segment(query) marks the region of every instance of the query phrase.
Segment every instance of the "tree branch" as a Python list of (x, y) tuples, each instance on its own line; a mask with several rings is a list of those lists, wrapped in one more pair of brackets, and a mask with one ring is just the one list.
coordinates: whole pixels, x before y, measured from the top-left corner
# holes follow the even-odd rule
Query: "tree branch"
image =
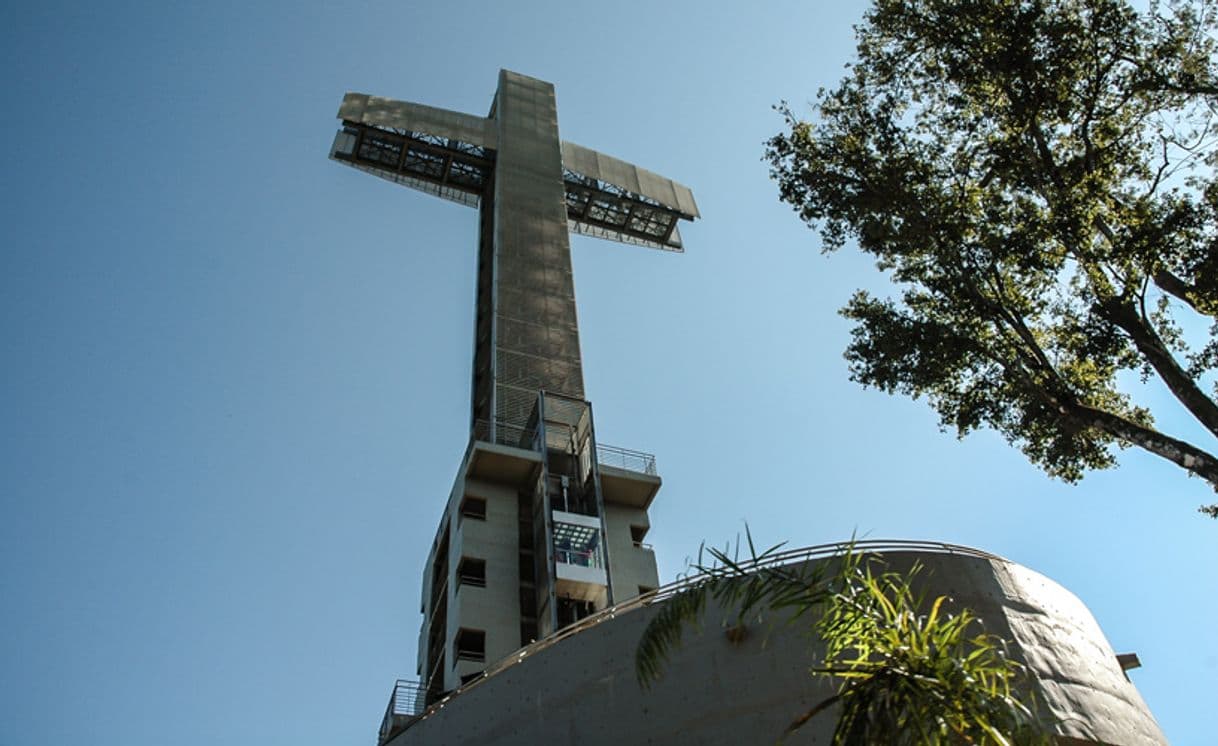
[(1197, 313), (1213, 317), (1218, 317), (1218, 309), (1207, 309), (1199, 305), (1194, 300), (1195, 287), (1176, 276), (1166, 269), (1158, 269), (1152, 275), (1152, 279), (1157, 287), (1187, 304)]
[(1099, 302), (1097, 308), (1102, 316), (1125, 331), (1144, 358), (1149, 362), (1172, 393), (1191, 414), (1214, 435), (1218, 437), (1218, 405), (1203, 392), (1192, 377), (1181, 367), (1157, 333), (1143, 322), (1134, 308), (1122, 299), (1111, 297)]
[(1064, 385), (1060, 375), (1056, 368), (1023, 320), (1022, 316), (1008, 308), (1005, 289), (1000, 273), (995, 269), (989, 273), (994, 280), (997, 293), (1004, 299), (996, 302), (986, 297), (972, 280), (966, 279), (965, 284), (974, 301), (990, 312), (1001, 326), (1005, 324), (1025, 346), (1025, 355), (1030, 357), (1035, 369), (1045, 373), (1058, 386)]
[(1218, 458), (1186, 442), (1169, 436), (1106, 411), (1078, 403), (1063, 403), (1064, 416), (1080, 424), (1093, 427), (1128, 443), (1142, 448), (1176, 464), (1206, 480), (1218, 492)]

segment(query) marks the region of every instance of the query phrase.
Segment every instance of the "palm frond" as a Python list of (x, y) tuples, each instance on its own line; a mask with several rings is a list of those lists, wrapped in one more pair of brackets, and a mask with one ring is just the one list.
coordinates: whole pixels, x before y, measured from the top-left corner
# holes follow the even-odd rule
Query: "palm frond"
[(769, 611), (777, 619), (792, 624), (813, 611), (817, 617), (806, 628), (825, 644), (824, 656), (809, 672), (839, 682), (838, 692), (803, 713), (788, 726), (787, 736), (820, 714), (837, 711), (833, 744), (879, 743), (924, 746), (952, 743), (1040, 745), (1051, 741), (1038, 720), (1026, 688), (1024, 667), (1007, 656), (1005, 640), (980, 630), (980, 620), (968, 609), (952, 610), (949, 598), (936, 596), (927, 606), (924, 594), (913, 590), (923, 567), (918, 563), (904, 573), (888, 570), (882, 556), (855, 551), (853, 540), (832, 560), (779, 565), (781, 543), (759, 553), (746, 527), (747, 555), (714, 548), (700, 550), (691, 583), (666, 601), (646, 628), (636, 653), (636, 676), (645, 688), (660, 678), (668, 658), (681, 643), (685, 627), (699, 624), (712, 600), (725, 616), (724, 623), (737, 625)]
[(747, 557), (741, 559), (739, 543), (735, 553), (715, 548), (700, 548), (697, 562), (690, 567), (695, 576), (691, 583), (669, 599), (646, 627), (637, 649), (635, 658), (636, 678), (645, 689), (659, 679), (672, 652), (680, 646), (685, 628), (699, 623), (710, 599), (730, 617), (730, 626), (740, 625), (760, 610), (788, 613), (788, 621), (793, 621), (824, 602), (833, 594), (827, 582), (826, 563), (784, 565), (767, 564), (779, 555), (784, 545), (780, 543), (759, 552), (746, 525)]
[(1049, 744), (1049, 739), (1031, 710), (1016, 693), (1026, 673), (1021, 664), (1006, 657), (1005, 642), (996, 636), (974, 632), (980, 621), (967, 609), (952, 613), (945, 612), (946, 597), (936, 597), (925, 615), (923, 598), (912, 590), (912, 580), (923, 570), (917, 563), (908, 573), (876, 572), (869, 561), (855, 566), (853, 579), (844, 579), (815, 628), (827, 646), (823, 664), (812, 669), (813, 675), (831, 677), (841, 681), (838, 694), (841, 705), (833, 743), (937, 744), (956, 741), (981, 744)]

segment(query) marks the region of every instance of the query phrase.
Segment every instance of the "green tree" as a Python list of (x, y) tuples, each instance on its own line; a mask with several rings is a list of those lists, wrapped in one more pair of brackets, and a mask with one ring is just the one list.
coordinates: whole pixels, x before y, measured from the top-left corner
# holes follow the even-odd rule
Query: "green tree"
[(645, 688), (662, 676), (664, 663), (681, 641), (684, 628), (700, 621), (711, 598), (732, 615), (732, 629), (741, 630), (745, 621), (762, 610), (777, 613), (787, 624), (801, 625), (824, 646), (824, 655), (810, 670), (811, 674), (840, 681), (837, 692), (795, 718), (785, 732), (789, 736), (814, 717), (838, 709), (832, 743), (843, 745), (1048, 744), (1049, 736), (1017, 694), (1026, 674), (1022, 666), (1006, 657), (1003, 640), (980, 631), (978, 619), (968, 610), (945, 614), (943, 596), (926, 605), (912, 590), (920, 566), (905, 574), (884, 570), (882, 556), (857, 552), (849, 545), (835, 558), (814, 563), (774, 564), (778, 546), (757, 555), (749, 538), (749, 561), (738, 562), (723, 551), (711, 550), (712, 564), (693, 566), (699, 577), (689, 588), (667, 600), (645, 630), (636, 653), (636, 674)]
[[(1218, 487), (1218, 460), (1211, 450), (1157, 429), (1151, 410), (1131, 396), (1133, 378), (1158, 379), (1197, 423), (1218, 437), (1218, 408), (1213, 373), (1218, 364), (1218, 155), (1215, 150), (1218, 79), (1213, 63), (1215, 15), (1213, 6), (1191, 2), (1154, 3), (1141, 15), (1121, 0), (877, 0), (856, 29), (858, 58), (836, 89), (819, 92), (811, 121), (803, 121), (784, 104), (787, 130), (768, 141), (766, 154), (783, 199), (822, 234), (827, 251), (854, 240), (901, 289), (896, 301), (858, 291), (841, 312), (856, 323), (846, 353), (853, 380), (893, 393), (927, 397), (944, 427), (963, 435), (984, 425), (995, 429), (1051, 475), (1074, 483), (1086, 470), (1114, 466), (1114, 447), (1140, 446)], [(1218, 504), (1201, 508), (1218, 518)]]

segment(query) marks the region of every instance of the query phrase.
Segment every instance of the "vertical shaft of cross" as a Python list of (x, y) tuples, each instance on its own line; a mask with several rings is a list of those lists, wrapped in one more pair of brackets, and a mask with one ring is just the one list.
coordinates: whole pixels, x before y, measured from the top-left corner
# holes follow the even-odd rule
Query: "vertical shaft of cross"
[[(690, 189), (649, 171), (559, 138), (554, 88), (550, 83), (502, 70), (490, 114), (484, 117), (357, 93), (345, 94), (338, 116), (343, 122), (330, 153), (335, 160), (393, 182), (480, 209), (470, 440), (424, 571), (418, 671), (431, 704), (521, 646), (546, 637), (599, 610), (659, 585), (654, 554), (641, 543), (650, 521), (646, 512), (660, 485), (652, 456), (599, 445), (583, 382), (569, 231), (672, 251), (683, 250), (676, 222), (699, 215)], [(393, 709), (381, 742), (393, 736), (398, 713)]]
[(473, 395), (473, 424), (476, 432), (482, 422), (487, 423), (490, 439), (511, 438), (513, 429), (524, 428), (537, 402), (537, 391), (544, 390), (583, 400), (584, 393), (565, 198), (561, 143), (558, 136), (556, 103), (552, 84), (502, 70), (491, 116), (498, 131), (494, 181), (482, 203)]
[(559, 140), (553, 84), (503, 70), (489, 116), (484, 117), (356, 93), (346, 93), (338, 114), (344, 126), (336, 135), (331, 158), (397, 183), (480, 209), (480, 218), (473, 378), (471, 388), (471, 437), (514, 446), (529, 441), (541, 391), (576, 401), (585, 401), (568, 231), (673, 251), (683, 250), (676, 222), (699, 216), (690, 189), (644, 169), (572, 143)]

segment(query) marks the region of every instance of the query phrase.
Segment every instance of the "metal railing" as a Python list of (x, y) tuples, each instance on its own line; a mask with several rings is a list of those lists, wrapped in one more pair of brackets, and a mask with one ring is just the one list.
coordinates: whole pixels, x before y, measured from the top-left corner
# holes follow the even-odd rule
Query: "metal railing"
[(655, 455), (648, 453), (597, 443), (597, 460), (599, 464), (654, 476), (657, 475)]
[[(424, 712), (426, 689), (420, 681), (398, 679), (395, 684), (378, 735), (378, 743), (383, 743), (407, 727)], [(395, 716), (404, 720), (395, 721)]]
[[(471, 435), (474, 440), (530, 450), (541, 450), (537, 441), (537, 428), (524, 426), (497, 418), (492, 424), (492, 420), (476, 420)], [(650, 453), (598, 443), (596, 448), (598, 464), (653, 476), (657, 476), (656, 457)]]
[(425, 695), (426, 691), (424, 686), (421, 682), (413, 680), (403, 680), (399, 679), (395, 683), (394, 689), (390, 698), (386, 712), (386, 721), (393, 715), (412, 717), (420, 715), (424, 711)]
[(556, 561), (567, 564), (590, 568), (602, 568), (603, 564), (599, 549), (585, 550), (555, 548), (554, 552)]
[[(535, 427), (529, 427), (497, 418), (493, 423), (489, 420), (477, 420), (474, 424), (471, 435), (474, 440), (499, 444), (529, 450), (539, 450), (537, 442), (537, 432)], [(492, 439), (492, 428), (494, 432)]]
[[(486, 668), (480, 676), (464, 684), (427, 708), (398, 731), (403, 731), (440, 710), (453, 699), (497, 674), (558, 643), (604, 622), (613, 620), (617, 617), (666, 600), (708, 579), (705, 574), (681, 579), (612, 607), (607, 608), (589, 616), (549, 637), (522, 648)], [(767, 556), (763, 561), (740, 564), (744, 569), (753, 570), (824, 559), (840, 556), (848, 550), (870, 554), (881, 554), (886, 551), (915, 551), (936, 554), (956, 555), (1009, 563), (1005, 558), (979, 549), (941, 542), (910, 540), (859, 540), (794, 549)]]

